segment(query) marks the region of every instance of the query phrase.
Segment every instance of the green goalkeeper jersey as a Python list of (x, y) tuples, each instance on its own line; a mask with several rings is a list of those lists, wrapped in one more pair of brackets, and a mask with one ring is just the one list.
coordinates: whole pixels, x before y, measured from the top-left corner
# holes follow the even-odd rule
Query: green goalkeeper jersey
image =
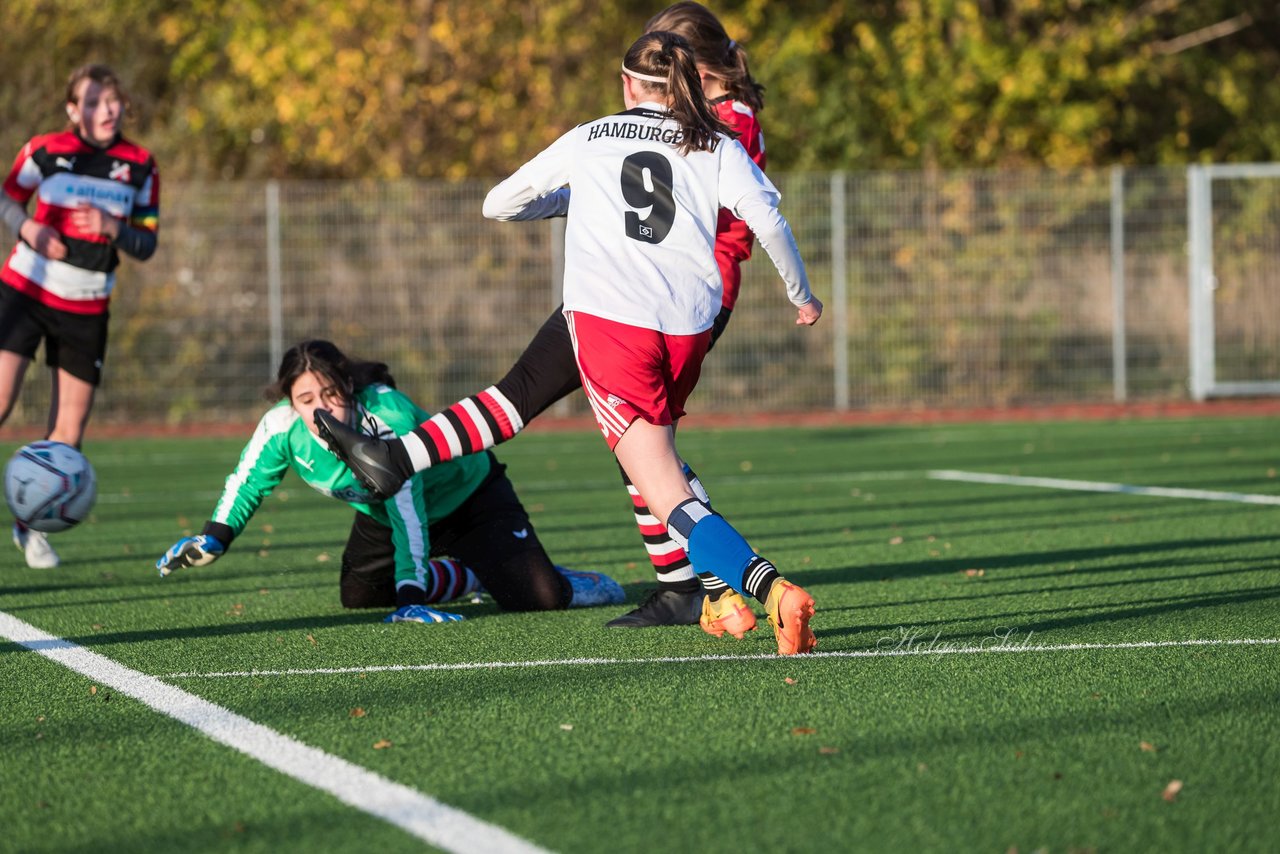
[[(210, 521), (227, 527), (238, 537), (258, 507), (292, 468), (309, 486), (326, 495), (345, 502), (390, 528), (396, 556), (396, 587), (409, 583), (422, 587), (430, 550), (428, 524), (453, 512), (470, 497), (489, 474), (492, 466), (490, 454), (478, 454), (457, 458), (413, 475), (395, 495), (385, 501), (370, 500), (370, 495), (350, 471), (305, 424), (285, 399), (264, 414), (227, 482)], [(361, 432), (383, 438), (405, 434), (430, 417), (405, 395), (385, 385), (374, 384), (356, 393), (355, 407)]]

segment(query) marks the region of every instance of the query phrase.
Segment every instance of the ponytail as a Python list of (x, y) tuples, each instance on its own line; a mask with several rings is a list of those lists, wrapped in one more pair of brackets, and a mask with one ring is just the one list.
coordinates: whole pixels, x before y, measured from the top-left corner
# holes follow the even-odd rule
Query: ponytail
[(667, 31), (682, 36), (691, 46), (700, 65), (711, 75), (719, 79), (733, 99), (746, 104), (757, 112), (764, 108), (764, 88), (751, 77), (745, 49), (730, 37), (717, 17), (701, 4), (686, 0), (669, 6), (647, 21), (645, 32)]
[(623, 71), (646, 90), (666, 95), (670, 111), (684, 133), (677, 149), (683, 156), (695, 151), (711, 151), (718, 143), (718, 134), (729, 134), (729, 128), (714, 112), (703, 94), (695, 56), (687, 41), (673, 32), (652, 32), (640, 37), (627, 52), (623, 62)]

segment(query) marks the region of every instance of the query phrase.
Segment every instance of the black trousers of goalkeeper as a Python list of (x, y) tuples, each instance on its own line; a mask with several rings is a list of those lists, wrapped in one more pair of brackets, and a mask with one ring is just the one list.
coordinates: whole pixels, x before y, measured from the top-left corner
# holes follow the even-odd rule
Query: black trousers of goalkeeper
[[(513, 611), (566, 609), (572, 597), (572, 586), (556, 569), (542, 545), (527, 514), (505, 472), (506, 467), (491, 455), (492, 471), (465, 502), (450, 515), (428, 523), (432, 557), (451, 557), (469, 566), (501, 609)], [(390, 528), (357, 511), (343, 556), (340, 581), (341, 603), (348, 608), (396, 607), (395, 552)]]

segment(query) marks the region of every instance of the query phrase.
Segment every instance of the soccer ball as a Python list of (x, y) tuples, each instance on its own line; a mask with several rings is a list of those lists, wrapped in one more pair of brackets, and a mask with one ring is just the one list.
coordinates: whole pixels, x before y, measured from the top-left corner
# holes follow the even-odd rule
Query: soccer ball
[(42, 440), (26, 445), (14, 453), (5, 468), (4, 482), (7, 505), (16, 519), (34, 530), (46, 533), (63, 531), (79, 523), (88, 515), (96, 500), (96, 478), (94, 470), (85, 456), (75, 448), (64, 443)]

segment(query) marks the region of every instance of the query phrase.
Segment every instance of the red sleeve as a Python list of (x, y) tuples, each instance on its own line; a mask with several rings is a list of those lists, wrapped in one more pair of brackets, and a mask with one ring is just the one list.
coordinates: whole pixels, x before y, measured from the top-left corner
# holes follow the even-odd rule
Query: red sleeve
[(37, 188), (42, 176), (39, 168), (33, 160), (33, 154), (39, 147), (42, 137), (36, 137), (26, 143), (18, 154), (11, 169), (3, 182), (3, 191), (16, 202), (25, 206)]
[[(718, 115), (738, 137), (751, 159), (764, 171), (766, 159), (763, 136), (759, 123), (751, 109), (740, 102), (726, 99), (715, 104)], [(750, 257), (754, 239), (746, 223), (736, 218), (727, 210), (721, 209), (718, 219), (715, 248), (717, 255), (726, 255), (729, 263), (738, 263)], [(732, 309), (737, 297), (736, 284), (726, 288), (724, 304)]]

